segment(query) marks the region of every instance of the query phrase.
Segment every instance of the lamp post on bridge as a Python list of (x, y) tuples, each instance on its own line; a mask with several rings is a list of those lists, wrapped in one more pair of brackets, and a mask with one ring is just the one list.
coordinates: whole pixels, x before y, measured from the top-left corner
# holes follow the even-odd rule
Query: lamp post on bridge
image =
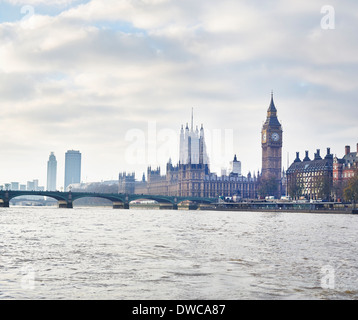
[(172, 207), (173, 210), (178, 210), (178, 206), (177, 201), (178, 200), (176, 196), (174, 199), (173, 209)]
[(9, 194), (8, 190), (6, 190), (4, 199), (3, 200), (3, 207), (9, 208), (10, 206)]
[(72, 193), (71, 188), (72, 190), (72, 186), (70, 184), (69, 189), (69, 191), (67, 204), (67, 208), (73, 208)]
[(123, 207), (124, 205), (124, 209), (129, 209), (129, 196), (127, 193), (125, 196), (125, 201)]

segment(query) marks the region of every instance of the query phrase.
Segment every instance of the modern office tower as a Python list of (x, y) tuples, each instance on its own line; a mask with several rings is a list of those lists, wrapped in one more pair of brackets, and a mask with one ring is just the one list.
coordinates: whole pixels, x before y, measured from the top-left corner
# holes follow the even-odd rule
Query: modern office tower
[(49, 159), (47, 163), (47, 190), (50, 191), (56, 191), (57, 185), (56, 187), (57, 177), (57, 161), (55, 156), (53, 152), (50, 153)]
[(65, 157), (65, 178), (64, 187), (67, 191), (67, 187), (71, 184), (78, 183), (80, 183), (81, 179), (81, 153), (78, 151), (72, 150), (70, 150), (66, 152)]

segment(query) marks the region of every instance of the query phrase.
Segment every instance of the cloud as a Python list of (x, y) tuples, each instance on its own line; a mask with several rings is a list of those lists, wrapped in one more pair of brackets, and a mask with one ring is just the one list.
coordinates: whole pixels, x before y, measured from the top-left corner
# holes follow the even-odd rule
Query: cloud
[[(337, 15), (335, 31), (320, 29), (321, 3), (311, 2), (303, 4), (284, 1), (273, 1), (264, 4), (258, 1), (238, 2), (233, 0), (213, 1), (128, 0), (114, 1), (39, 1), (25, 1), (36, 8), (35, 15), (25, 22), (20, 20), (0, 24), (0, 106), (1, 124), (7, 140), (3, 150), (17, 169), (24, 156), (37, 173), (45, 179), (46, 169), (32, 153), (37, 152), (45, 159), (52, 150), (63, 153), (70, 148), (80, 149), (85, 155), (89, 179), (100, 180), (115, 175), (120, 171), (144, 171), (146, 166), (127, 162), (124, 155), (130, 143), (125, 141), (125, 134), (132, 129), (142, 130), (147, 138), (148, 121), (155, 121), (159, 131), (163, 129), (179, 130), (181, 124), (189, 121), (191, 108), (195, 106), (195, 120), (209, 130), (234, 129), (234, 149), (243, 165), (243, 172), (256, 171), (261, 167), (260, 132), (269, 102), (270, 90), (274, 90), (280, 119), (283, 123), (285, 132), (284, 156), (301, 148), (315, 149), (321, 144), (323, 149), (331, 144), (332, 152), (356, 138), (356, 125), (352, 119), (357, 118), (356, 98), (357, 44), (354, 40), (357, 23), (354, 8), (358, 5), (339, 2), (333, 3)], [(56, 14), (41, 13), (36, 6), (60, 6), (64, 8)], [(28, 175), (26, 168), (15, 170), (19, 179)], [(225, 163), (213, 164), (213, 170), (218, 172)], [(20, 1), (7, 1), (14, 5), (26, 5)], [(15, 180), (10, 174), (0, 180)], [(103, 159), (107, 155), (108, 163), (98, 165)], [(338, 140), (331, 132), (337, 132)], [(314, 132), (316, 140), (310, 139)]]
[(52, 6), (57, 5), (70, 5), (78, 2), (81, 0), (3, 0), (3, 1), (13, 5), (29, 5), (33, 6), (40, 5)]

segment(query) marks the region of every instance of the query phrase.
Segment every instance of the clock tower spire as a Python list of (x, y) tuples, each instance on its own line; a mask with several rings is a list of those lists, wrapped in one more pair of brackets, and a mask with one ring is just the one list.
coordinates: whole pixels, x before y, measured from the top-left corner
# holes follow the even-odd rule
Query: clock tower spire
[(275, 180), (277, 187), (275, 194), (270, 194), (278, 198), (281, 192), (282, 159), (282, 146), (283, 132), (282, 127), (277, 117), (277, 110), (275, 105), (273, 96), (273, 92), (271, 92), (271, 99), (269, 107), (267, 111), (267, 117), (262, 129), (262, 179), (267, 180), (271, 179)]

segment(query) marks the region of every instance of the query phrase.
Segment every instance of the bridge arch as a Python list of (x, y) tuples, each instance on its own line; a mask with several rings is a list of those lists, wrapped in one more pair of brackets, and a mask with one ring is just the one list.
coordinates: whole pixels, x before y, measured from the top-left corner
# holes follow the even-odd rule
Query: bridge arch
[(90, 193), (74, 192), (76, 193), (71, 193), (70, 192), (69, 197), (71, 197), (70, 201), (72, 201), (72, 204), (77, 200), (88, 198), (97, 199), (104, 199), (112, 202), (112, 203), (113, 208), (125, 208), (126, 204), (125, 195), (117, 194), (106, 194), (94, 193)]
[(188, 196), (189, 197), (170, 196), (150, 195), (149, 195), (145, 195), (141, 194), (143, 195), (130, 195), (131, 201), (140, 200), (151, 200), (155, 201), (160, 204), (165, 205), (171, 205), (173, 209), (178, 209), (178, 205), (186, 201), (190, 201), (189, 208), (193, 209), (197, 208), (201, 204), (209, 204), (213, 203), (217, 200), (216, 199), (208, 198), (192, 197)]
[(10, 205), (10, 201), (20, 197), (30, 196), (31, 197), (45, 197), (53, 199), (57, 201), (58, 201), (59, 205), (63, 203), (67, 203), (66, 198), (63, 194), (64, 193), (56, 192), (34, 191), (16, 191), (6, 190), (4, 191), (0, 191), (0, 198), (2, 201), (1, 206), (5, 207), (9, 207)]

